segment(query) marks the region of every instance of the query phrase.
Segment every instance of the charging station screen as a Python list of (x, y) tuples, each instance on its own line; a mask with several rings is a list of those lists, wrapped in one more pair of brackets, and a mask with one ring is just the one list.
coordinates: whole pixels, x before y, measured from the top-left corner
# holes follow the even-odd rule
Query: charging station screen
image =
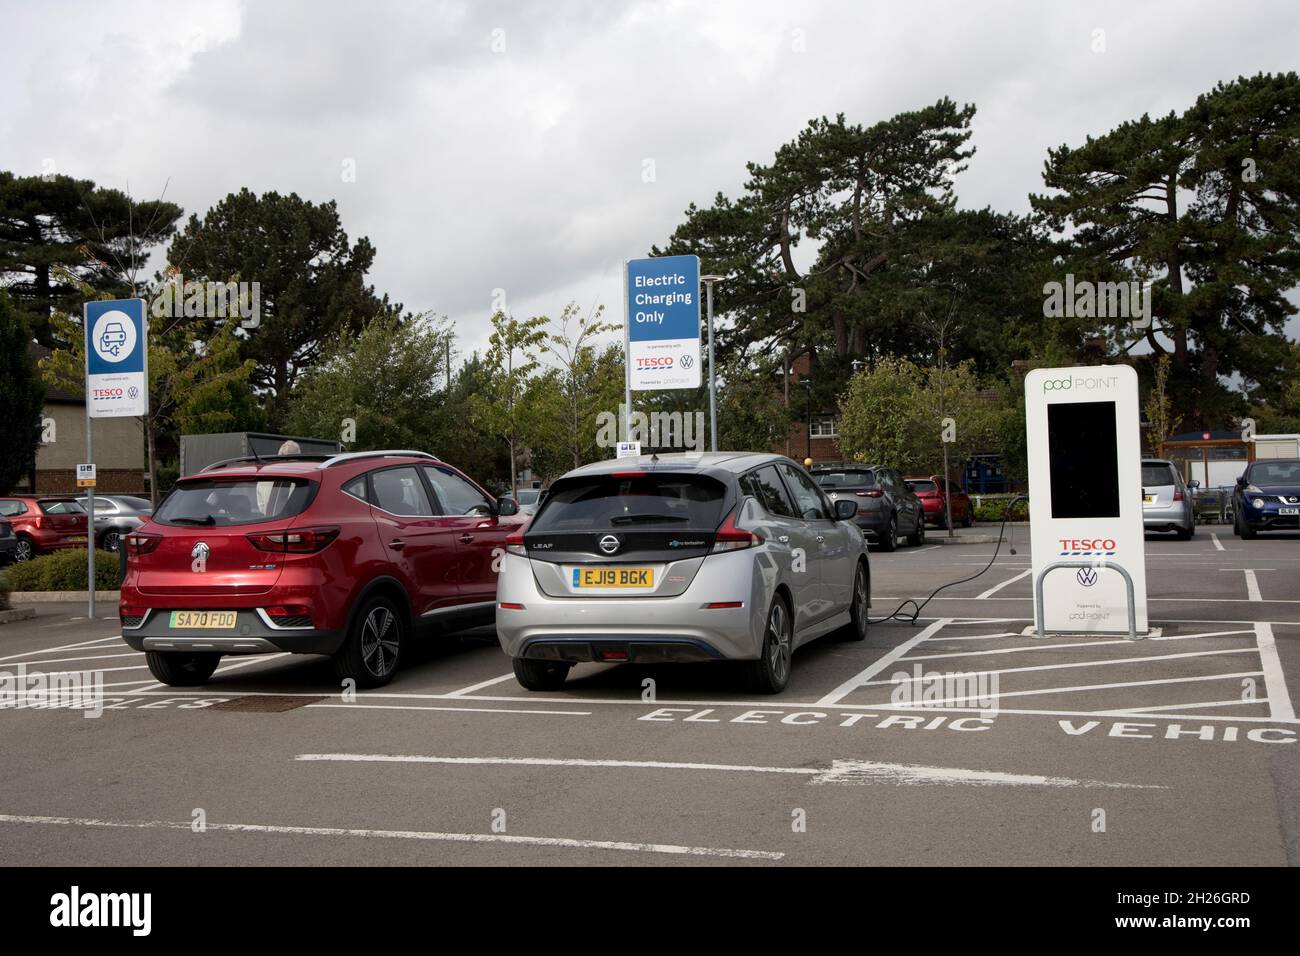
[(1119, 502), (1116, 419), (1115, 402), (1078, 402), (1048, 404), (1048, 438), (1051, 484), (1051, 509), (1053, 519), (1119, 517)]

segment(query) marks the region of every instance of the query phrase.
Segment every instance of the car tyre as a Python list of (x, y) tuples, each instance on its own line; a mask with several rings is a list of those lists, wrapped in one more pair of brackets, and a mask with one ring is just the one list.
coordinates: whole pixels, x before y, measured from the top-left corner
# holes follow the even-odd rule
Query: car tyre
[(1193, 534), (1193, 529), (1179, 527), (1175, 529), (1178, 540), (1185, 541), (1190, 540)]
[(881, 551), (888, 552), (892, 552), (896, 550), (897, 546), (897, 535), (898, 527), (896, 514), (891, 514), (884, 533), (879, 536), (879, 546)]
[(190, 687), (203, 685), (209, 680), (219, 663), (222, 655), (212, 652), (146, 651), (146, 660), (148, 668), (155, 679), (166, 685), (180, 687)]
[(925, 543), (926, 533), (925, 521), (923, 516), (919, 516), (916, 522), (916, 526), (912, 534), (908, 535), (908, 543), (912, 546), (920, 546)]
[(858, 642), (865, 640), (868, 634), (870, 594), (867, 568), (863, 562), (859, 562), (855, 569), (850, 608), (851, 623), (842, 631), (844, 640)]
[(512, 665), (518, 683), (526, 689), (532, 691), (555, 691), (563, 688), (572, 664), (563, 662), (544, 660), (533, 660), (522, 658), (512, 658)]
[(970, 528), (974, 525), (973, 510), (973, 506), (968, 505), (966, 509), (962, 523), (963, 528)]
[(121, 544), (121, 532), (115, 529), (110, 529), (104, 533), (101, 537), (99, 546), (101, 550), (114, 553), (119, 551)]
[(35, 557), (36, 551), (34, 542), (27, 536), (23, 534), (19, 534), (12, 558), (13, 562), (21, 562), (28, 561)]
[(368, 688), (382, 686), (391, 681), (399, 665), (404, 636), (405, 626), (401, 613), (392, 600), (383, 595), (367, 600), (355, 617), (348, 636), (333, 658), (335, 671), (340, 680), (352, 679), (360, 687)]
[(776, 694), (784, 690), (788, 684), (792, 665), (793, 632), (791, 612), (784, 598), (779, 593), (773, 597), (765, 622), (759, 660), (747, 662), (750, 687), (757, 693)]

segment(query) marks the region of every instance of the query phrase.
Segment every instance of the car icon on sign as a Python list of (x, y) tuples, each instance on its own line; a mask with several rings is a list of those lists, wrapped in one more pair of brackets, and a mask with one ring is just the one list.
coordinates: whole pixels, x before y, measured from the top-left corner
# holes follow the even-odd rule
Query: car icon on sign
[(100, 350), (116, 357), (127, 340), (127, 334), (121, 322), (108, 322), (105, 327), (100, 339)]

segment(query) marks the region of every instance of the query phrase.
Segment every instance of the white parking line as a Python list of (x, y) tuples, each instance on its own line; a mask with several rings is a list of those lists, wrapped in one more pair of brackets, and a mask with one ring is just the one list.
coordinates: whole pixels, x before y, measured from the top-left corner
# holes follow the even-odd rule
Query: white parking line
[[(1085, 692), (1089, 691), (1222, 680), (1247, 677), (1262, 676), (1262, 670), (1224, 674), (1119, 682), (1091, 685), (1082, 685), (993, 693), (973, 693), (959, 697), (924, 701), (928, 706), (935, 707), (952, 703), (971, 703), (973, 698), (998, 699), (1059, 693)], [(1180, 709), (1181, 705), (1171, 707), (1129, 708), (1117, 712), (1139, 712), (1146, 710)], [(868, 705), (873, 709), (894, 709), (892, 701)], [(897, 683), (912, 683), (926, 678), (911, 677)]]
[(1265, 678), (1266, 692), (1269, 699), (1270, 712), (1275, 718), (1283, 720), (1295, 720), (1295, 714), (1282, 669), (1271, 624), (1259, 622), (1255, 625), (1257, 643)]
[(65, 658), (28, 660), (13, 662), (24, 665), (40, 665), (97, 660), (126, 657), (138, 657), (141, 653), (132, 651), (132, 652)]
[(487, 680), (453, 691), (447, 696), (454, 697), (459, 697), (487, 687), (495, 685), (515, 678), (513, 671), (512, 672)]
[(952, 619), (942, 618), (934, 622), (912, 638), (892, 650), (856, 675), (850, 678), (818, 701), (817, 705), (830, 705), (836, 703), (892, 664), (914, 647), (941, 630)]
[(120, 640), (120, 635), (112, 635), (114, 636), (75, 643), (66, 644), (48, 648), (35, 649), (5, 657), (0, 657), (0, 662), (8, 661), (29, 656), (86, 647), (112, 640)]
[(1028, 576), (1032, 572), (1032, 568), (1028, 568), (1009, 579), (1002, 582), (992, 587), (978, 595), (975, 600), (984, 600), (1011, 584)]
[[(1032, 652), (1050, 649), (1071, 649), (1096, 646), (1125, 645), (1131, 647), (1133, 643), (1125, 638), (1082, 641), (1053, 644), (1020, 645), (996, 649), (907, 656), (899, 659), (906, 661), (914, 661), (989, 655)], [(1170, 641), (1193, 640), (1209, 637), (1233, 634), (1255, 634), (1253, 630), (1244, 630), (1207, 634), (1163, 635), (1148, 639), (1152, 641)], [(974, 638), (944, 638), (941, 640), (969, 640)]]
[(645, 761), (610, 759), (520, 757), (511, 758), (336, 753), (332, 754), (300, 754), (294, 759), (304, 761), (438, 764), (482, 766), (542, 766), (571, 768), (648, 769), (726, 772), (809, 776), (811, 783), (853, 783), (882, 782), (900, 784), (953, 784), (1144, 789), (1168, 789), (1163, 786), (1109, 782), (1037, 775), (854, 760), (833, 760), (830, 767), (784, 767), (662, 761)]
[(543, 709), (522, 709), (486, 708), (422, 705), (317, 703), (304, 706), (311, 708), (329, 708), (363, 710), (411, 710), (522, 714), (577, 716), (592, 716), (592, 711), (567, 711)]
[(1202, 702), (1161, 706), (1129, 708), (1123, 711), (1098, 711), (1096, 715), (1105, 716), (1121, 716), (1131, 714), (1145, 714), (1156, 711), (1187, 710), (1198, 708), (1209, 708), (1263, 703), (1267, 702), (1267, 698), (1263, 698), (1248, 700), (1238, 698), (1225, 701)]
[(1211, 533), (1211, 539), (1217, 551), (1225, 551), (1225, 550), (1217, 534)]
[[(271, 825), (262, 824), (216, 823), (206, 822), (207, 831), (253, 834), (260, 834), (379, 838), (468, 843), (496, 843), (578, 849), (599, 849), (616, 851), (780, 861), (785, 856), (780, 852), (679, 845), (592, 840), (555, 837), (538, 837), (507, 834), (490, 834)], [(0, 823), (58, 825), (97, 828), (117, 828), (192, 831), (192, 821), (173, 821), (151, 820), (139, 821), (26, 815), (0, 814)]]

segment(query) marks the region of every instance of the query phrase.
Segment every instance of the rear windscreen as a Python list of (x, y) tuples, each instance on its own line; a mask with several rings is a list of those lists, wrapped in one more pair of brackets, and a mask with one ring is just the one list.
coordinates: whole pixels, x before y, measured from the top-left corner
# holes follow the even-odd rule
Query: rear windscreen
[(207, 479), (187, 481), (178, 484), (162, 503), (153, 520), (166, 524), (210, 526), (224, 526), (246, 524), (291, 517), (301, 512), (311, 498), (312, 485), (305, 480), (282, 478), (223, 480)]
[(937, 485), (934, 481), (922, 480), (908, 480), (907, 483), (913, 491), (918, 493), (925, 492), (933, 492), (938, 490)]
[(717, 480), (698, 475), (645, 474), (636, 476), (596, 475), (567, 481), (552, 490), (528, 530), (530, 534), (590, 530), (664, 528), (714, 529), (721, 523), (725, 486)]
[(74, 500), (42, 500), (37, 503), (43, 512), (48, 515), (71, 514), (82, 514), (86, 511)]
[(863, 487), (870, 488), (876, 486), (876, 479), (874, 471), (867, 469), (850, 469), (850, 470), (827, 472), (817, 472), (812, 475), (817, 483), (824, 488), (847, 487)]
[(1155, 487), (1176, 485), (1177, 483), (1172, 466), (1167, 464), (1143, 464), (1142, 469), (1142, 476), (1141, 480), (1144, 487)]
[(1077, 402), (1048, 404), (1048, 437), (1051, 490), (1052, 518), (1095, 518), (1119, 516), (1116, 410), (1115, 402)]

